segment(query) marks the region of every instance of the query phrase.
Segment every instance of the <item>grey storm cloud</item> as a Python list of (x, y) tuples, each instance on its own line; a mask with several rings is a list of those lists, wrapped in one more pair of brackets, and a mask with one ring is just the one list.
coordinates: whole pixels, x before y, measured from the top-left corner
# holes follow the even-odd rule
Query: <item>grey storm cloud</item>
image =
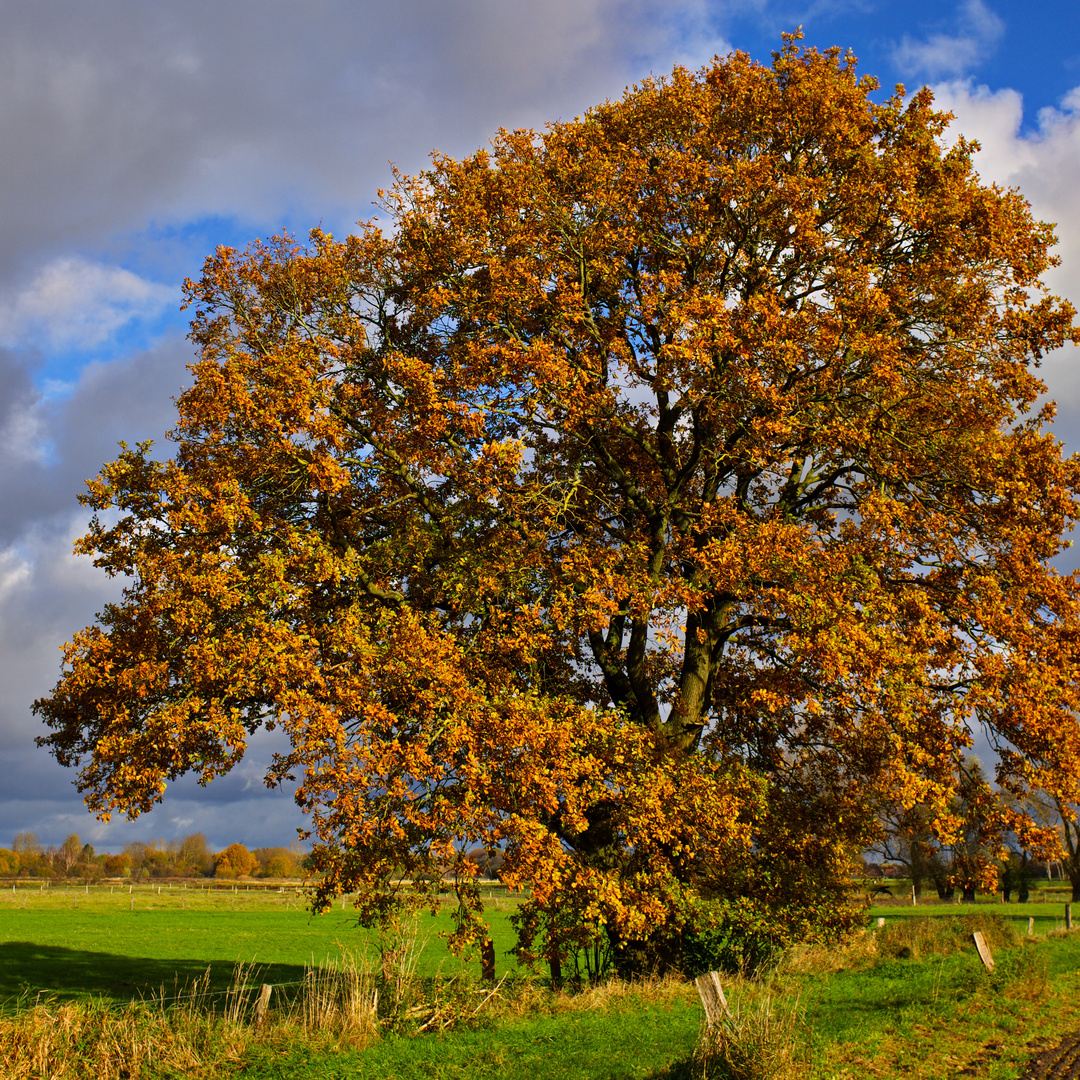
[(27, 368), (8, 352), (0, 351), (0, 445), (7, 451), (4, 470), (0, 471), (0, 547), (17, 542), (29, 528), (43, 527), (58, 514), (67, 520), (86, 481), (96, 475), (103, 462), (115, 458), (120, 440), (132, 444), (141, 439), (162, 439), (176, 417), (173, 401), (189, 380), (186, 366), (193, 357), (190, 344), (174, 336), (141, 353), (118, 360), (87, 365), (69, 396), (45, 399), (33, 383)]
[(119, 440), (162, 439), (175, 418), (172, 399), (184, 386), (191, 346), (173, 338), (130, 358), (86, 366), (71, 394), (60, 400), (42, 399), (25, 369), (0, 350), (0, 443), (7, 447), (4, 470), (0, 470), (0, 749), (25, 744), (31, 731), (37, 734), (38, 726), (27, 710), (30, 700), (47, 692), (59, 674), (59, 643), (92, 621), (103, 605), (117, 595), (121, 586), (93, 568), (89, 559), (71, 556), (72, 541), (84, 530), (90, 513), (75, 502), (87, 479), (97, 474), (103, 462), (116, 456)]
[(498, 126), (535, 125), (621, 92), (632, 72), (626, 57), (653, 57), (664, 67), (684, 56), (683, 41), (697, 42), (690, 60), (704, 60), (724, 44), (711, 38), (697, 4), (655, 0), (456, 0), (401, 0), (393, 5), (366, 0), (325, 0), (301, 5), (283, 0), (149, 4), (137, 0), (37, 0), (5, 4), (0, 19), (0, 179), (6, 197), (0, 207), (0, 280), (33, 257), (100, 240), (153, 219), (178, 221), (213, 213), (260, 220), (289, 205), (316, 216), (344, 213), (346, 223), (367, 212), (376, 187), (389, 180), (388, 157), (410, 170), (421, 167), (431, 148), (460, 153), (486, 140)]
[[(137, 0), (15, 0), (0, 7), (0, 239), (0, 484), (0, 830), (34, 829), (48, 843), (73, 830), (95, 836), (171, 835), (197, 827), (228, 841), (287, 842), (299, 818), (290, 799), (261, 785), (274, 741), (263, 735), (239, 771), (204, 790), (185, 780), (172, 787), (165, 807), (136, 825), (92, 825), (65, 771), (31, 744), (41, 730), (29, 702), (48, 692), (59, 674), (59, 648), (123, 587), (70, 552), (89, 515), (75, 503), (84, 481), (116, 454), (118, 440), (160, 439), (174, 420), (173, 399), (185, 384), (192, 348), (176, 334), (135, 355), (86, 365), (56, 394), (37, 377), (50, 349), (107, 345), (110, 334), (168, 309), (179, 277), (192, 272), (189, 253), (168, 232), (217, 215), (269, 231), (291, 220), (340, 230), (371, 214), (376, 188), (391, 181), (389, 158), (408, 172), (422, 168), (432, 149), (460, 154), (484, 143), (498, 127), (538, 126), (615, 95), (643, 71), (704, 62), (728, 46), (713, 35), (701, 0), (398, 0), (318, 0), (302, 5), (280, 0), (147, 4)], [(157, 280), (149, 282), (114, 264), (133, 253)], [(161, 236), (150, 249), (140, 237)]]
[[(190, 252), (174, 234), (216, 215), (239, 222), (253, 233), (322, 222), (336, 233), (373, 213), (374, 192), (392, 179), (388, 159), (410, 173), (422, 168), (433, 148), (459, 156), (484, 143), (499, 127), (540, 126), (548, 120), (572, 117), (650, 71), (664, 73), (677, 61), (694, 66), (728, 50), (709, 13), (766, 9), (763, 0), (322, 0), (193, 0), (178, 5), (129, 0), (8, 0), (0, 6), (0, 308), (0, 497), (0, 845), (25, 828), (51, 844), (73, 830), (101, 844), (201, 830), (215, 843), (288, 843), (300, 818), (287, 793), (265, 791), (261, 779), (281, 734), (259, 735), (240, 770), (203, 790), (186, 778), (170, 788), (165, 805), (140, 822), (99, 825), (87, 816), (65, 770), (31, 744), (41, 729), (28, 704), (51, 688), (59, 673), (59, 647), (122, 588), (70, 552), (88, 517), (75, 503), (84, 481), (116, 454), (118, 440), (161, 439), (174, 420), (173, 399), (187, 383), (192, 347), (175, 332), (142, 351), (82, 366), (66, 389), (52, 390), (38, 376), (50, 348), (95, 348), (119, 330), (153, 318), (176, 302), (178, 278), (193, 271)], [(1080, 299), (1080, 211), (1073, 196), (1080, 159), (1080, 97), (1044, 114), (1037, 131), (1021, 133), (1021, 96), (961, 82), (941, 87), (939, 102), (957, 113), (957, 128), (982, 140), (984, 179), (1022, 185), (1038, 215), (1059, 223), (1064, 263), (1052, 278), (1055, 290)], [(1080, 383), (1074, 349), (1049, 358), (1043, 371), (1062, 408), (1058, 431), (1071, 447), (1080, 446)], [(1000, 36), (986, 6), (971, 0), (961, 5), (954, 35), (991, 50)], [(918, 39), (909, 58), (928, 74), (968, 70), (965, 65), (933, 63), (937, 39)], [(119, 265), (132, 253), (152, 282)]]
[(235, 772), (202, 789), (192, 778), (184, 778), (170, 787), (165, 803), (132, 823), (120, 816), (104, 823), (88, 815), (72, 783), (74, 771), (61, 768), (47, 755), (29, 746), (0, 753), (0, 766), (5, 774), (0, 796), (0, 847), (8, 846), (17, 832), (32, 831), (45, 843), (58, 843), (72, 831), (104, 850), (120, 850), (127, 842), (155, 837), (167, 839), (202, 831), (215, 851), (241, 839), (248, 847), (286, 845), (297, 839), (297, 830), (306, 824), (291, 796), (292, 788), (267, 790), (261, 779), (275, 745), (265, 734), (254, 738), (249, 755)]

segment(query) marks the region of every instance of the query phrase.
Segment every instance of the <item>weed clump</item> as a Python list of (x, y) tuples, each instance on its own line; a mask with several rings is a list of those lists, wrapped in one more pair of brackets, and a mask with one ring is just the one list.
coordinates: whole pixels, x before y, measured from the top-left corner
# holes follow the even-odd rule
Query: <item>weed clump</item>
[(799, 1039), (802, 1022), (797, 999), (779, 996), (769, 985), (739, 978), (729, 993), (729, 1014), (703, 1028), (694, 1057), (694, 1063), (700, 1070), (700, 1075), (715, 1080), (794, 1080), (805, 1075), (807, 1063), (805, 1040)]
[(147, 1003), (133, 1003), (121, 1008), (99, 1002), (63, 1004), (45, 1000), (18, 1016), (0, 1018), (0, 1074), (9, 1080), (130, 1080), (152, 1075), (219, 1075), (225, 1069), (238, 1064), (250, 1040), (249, 1033), (221, 1018), (194, 1018), (178, 1011), (171, 1014)]
[(1020, 943), (1020, 938), (1011, 922), (1000, 915), (974, 913), (955, 917), (906, 918), (892, 922), (874, 935), (878, 956), (882, 959), (918, 959), (929, 955), (946, 956), (971, 948), (973, 932), (980, 931), (992, 950), (1013, 948)]

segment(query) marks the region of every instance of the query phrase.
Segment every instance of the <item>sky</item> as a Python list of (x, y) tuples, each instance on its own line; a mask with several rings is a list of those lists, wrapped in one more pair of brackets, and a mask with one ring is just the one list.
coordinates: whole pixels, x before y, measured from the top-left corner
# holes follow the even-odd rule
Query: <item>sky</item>
[[(485, 144), (496, 131), (572, 118), (644, 77), (702, 65), (737, 48), (766, 63), (786, 32), (802, 27), (807, 45), (850, 48), (887, 95), (897, 83), (933, 86), (938, 104), (956, 114), (952, 130), (981, 141), (976, 165), (983, 179), (1020, 188), (1039, 218), (1057, 223), (1062, 263), (1048, 278), (1054, 290), (1080, 306), (1080, 15), (1073, 0), (807, 0), (355, 0), (190, 0), (178, 5), (137, 0), (5, 0), (0, 9), (0, 477), (0, 847), (25, 830), (54, 845), (72, 832), (108, 851), (130, 842), (203, 831), (212, 846), (290, 844), (304, 823), (287, 791), (266, 790), (262, 777), (275, 745), (272, 737), (257, 738), (238, 769), (204, 789), (184, 780), (170, 787), (161, 806), (136, 821), (99, 822), (83, 808), (72, 777), (32, 742), (43, 730), (29, 708), (59, 677), (60, 646), (120, 591), (71, 547), (88, 522), (76, 496), (122, 441), (163, 440), (193, 359), (179, 289), (219, 244), (238, 246), (286, 230), (301, 236), (317, 224), (339, 236), (374, 214), (377, 191), (391, 182), (391, 165), (416, 173), (434, 149), (460, 157)], [(1060, 411), (1056, 428), (1068, 451), (1080, 450), (1080, 351), (1048, 356), (1042, 372)]]

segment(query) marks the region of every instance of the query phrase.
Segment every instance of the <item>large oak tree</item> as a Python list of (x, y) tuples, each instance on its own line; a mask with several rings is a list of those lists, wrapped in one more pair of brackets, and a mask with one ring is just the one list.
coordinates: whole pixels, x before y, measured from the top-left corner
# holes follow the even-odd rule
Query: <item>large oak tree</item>
[(1078, 338), (1073, 309), (1041, 285), (1055, 237), (1019, 194), (981, 183), (964, 139), (952, 141), (928, 90), (875, 104), (850, 55), (807, 50), (791, 37), (769, 67), (736, 52), (696, 73), (679, 69), (544, 132), (508, 131), (465, 161), (435, 154), (429, 169), (384, 193), (386, 219), (341, 241), (316, 230), (305, 247), (284, 239), (214, 254), (188, 292), (199, 359), (179, 404), (173, 457), (157, 462), (146, 445), (126, 450), (91, 483), (84, 501), (100, 514), (77, 549), (129, 581), (123, 598), (66, 647), (62, 680), (36, 707), (52, 730), (42, 741), (63, 762), (81, 764), (80, 784), (95, 811), (141, 813), (160, 799), (167, 781), (191, 770), (206, 782), (235, 766), (257, 726), (280, 725), (292, 744), (267, 779), (296, 775), (315, 838), (321, 903), (340, 889), (359, 890), (362, 915), (376, 918), (404, 886), (455, 868), (466, 935), (481, 912), (466, 850), (501, 849), (503, 879), (532, 890), (520, 920), (523, 953), (561, 962), (579, 945), (607, 942), (620, 967), (691, 962), (703, 942), (738, 952), (845, 920), (843, 881), (851, 856), (873, 837), (882, 805), (920, 806), (942, 843), (956, 835), (957, 769), (979, 725), (999, 752), (998, 783), (1078, 799), (1077, 582), (1049, 567), (1076, 515), (1080, 466), (1062, 457), (1035, 369), (1044, 353)]

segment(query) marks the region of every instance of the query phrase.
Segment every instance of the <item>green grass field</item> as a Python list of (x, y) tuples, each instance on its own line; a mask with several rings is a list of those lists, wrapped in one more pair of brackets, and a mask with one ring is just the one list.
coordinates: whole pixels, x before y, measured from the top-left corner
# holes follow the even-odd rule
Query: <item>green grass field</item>
[[(0, 1010), (11, 1010), (19, 1000), (42, 991), (64, 1000), (96, 996), (118, 1001), (173, 991), (201, 977), (209, 965), (212, 983), (220, 988), (229, 984), (235, 964), (255, 965), (260, 983), (283, 984), (300, 980), (305, 966), (319, 966), (339, 959), (344, 951), (355, 955), (378, 950), (379, 934), (359, 928), (348, 906), (312, 916), (295, 889), (237, 892), (146, 886), (107, 886), (39, 888), (35, 885), (0, 892)], [(459, 970), (461, 961), (448, 952), (445, 937), (454, 928), (447, 907), (438, 916), (420, 915), (417, 938), (421, 948), (417, 969), (422, 976)], [(515, 958), (507, 953), (515, 941), (509, 918), (517, 903), (503, 894), (487, 901), (499, 976), (515, 968)]]
[[(868, 910), (869, 930), (847, 947), (792, 953), (766, 983), (729, 982), (729, 1000), (739, 1016), (792, 1015), (797, 1067), (791, 1075), (817, 1080), (845, 1080), (974, 1076), (1005, 1080), (1019, 1076), (1038, 1038), (1046, 1045), (1080, 1028), (1080, 933), (1063, 934), (1064, 904), (1055, 900), (1025, 904), (882, 906)], [(376, 956), (378, 936), (359, 929), (347, 909), (312, 917), (294, 890), (238, 893), (145, 887), (22, 888), (0, 894), (0, 1009), (10, 1017), (30, 1007), (35, 999), (120, 1002), (174, 992), (211, 969), (213, 986), (226, 987), (237, 963), (258, 965), (257, 981), (284, 985), (300, 979), (304, 967), (340, 957), (342, 950)], [(525, 972), (508, 985), (507, 1007), (436, 1033), (387, 1032), (367, 1047), (293, 1037), (250, 1041), (228, 1067), (205, 1075), (263, 1080), (294, 1078), (537, 1078), (689, 1080), (702, 1074), (692, 1057), (703, 1015), (692, 985), (624, 988), (586, 1000), (522, 990)], [(452, 924), (446, 911), (419, 919), (419, 974), (451, 976), (462, 969), (444, 943)], [(510, 915), (516, 903), (502, 894), (489, 901), (499, 976), (514, 974)], [(987, 974), (970, 944), (970, 928), (983, 923), (995, 935), (995, 973)], [(473, 957), (467, 970), (475, 978), (480, 967)], [(1036, 936), (1026, 934), (1033, 916)]]

